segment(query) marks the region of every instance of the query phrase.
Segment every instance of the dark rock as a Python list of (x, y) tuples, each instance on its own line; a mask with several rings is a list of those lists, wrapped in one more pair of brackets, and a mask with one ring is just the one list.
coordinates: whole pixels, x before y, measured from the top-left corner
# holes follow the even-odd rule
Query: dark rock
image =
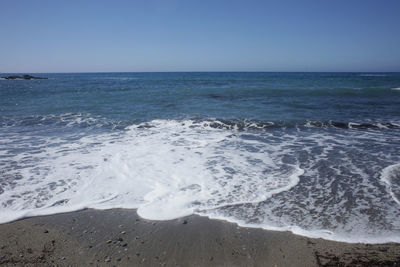
[(186, 220), (184, 220), (182, 224), (187, 224), (189, 222)]
[(48, 230), (44, 230), (43, 233), (49, 233), (49, 231)]
[(121, 244), (122, 247), (127, 247), (129, 245), (125, 242), (124, 242), (122, 243)]
[(29, 79), (27, 80), (34, 79), (46, 79), (48, 78), (41, 77), (37, 77), (29, 75), (23, 75), (23, 79)]
[(39, 77), (28, 75), (19, 76), (17, 75), (10, 75), (12, 76), (1, 77), (8, 80), (23, 79), (27, 80), (36, 79), (47, 79), (49, 78)]
[(1, 78), (8, 79), (13, 79), (11, 80), (18, 79), (22, 79), (22, 77), (20, 76), (6, 76), (8, 77), (3, 77)]
[(103, 261), (108, 262), (112, 261), (111, 260), (111, 259), (112, 258), (108, 257)]

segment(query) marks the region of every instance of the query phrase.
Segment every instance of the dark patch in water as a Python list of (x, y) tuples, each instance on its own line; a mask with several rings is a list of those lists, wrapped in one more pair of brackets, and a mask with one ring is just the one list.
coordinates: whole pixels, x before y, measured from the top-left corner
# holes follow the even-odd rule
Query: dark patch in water
[(222, 98), (223, 98), (223, 96), (215, 94), (211, 94), (207, 95), (208, 97), (217, 99)]

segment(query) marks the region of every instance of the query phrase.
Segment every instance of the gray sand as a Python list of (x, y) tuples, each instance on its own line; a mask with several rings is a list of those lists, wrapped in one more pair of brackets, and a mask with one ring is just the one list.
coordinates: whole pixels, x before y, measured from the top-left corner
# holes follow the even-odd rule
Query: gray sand
[(241, 228), (234, 224), (197, 216), (168, 221), (150, 221), (139, 218), (135, 210), (114, 209), (105, 211), (90, 210), (47, 216), (29, 218), (6, 224), (0, 225), (0, 265), (5, 266), (400, 266), (400, 244), (380, 244), (376, 245), (343, 243), (302, 237), (286, 232), (278, 232), (259, 229)]

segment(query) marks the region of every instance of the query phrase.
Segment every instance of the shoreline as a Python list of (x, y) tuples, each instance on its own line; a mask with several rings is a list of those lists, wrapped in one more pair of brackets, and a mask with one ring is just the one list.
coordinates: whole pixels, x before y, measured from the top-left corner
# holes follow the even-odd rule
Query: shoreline
[(151, 221), (140, 218), (135, 210), (122, 209), (100, 210), (87, 209), (79, 211), (45, 216), (31, 217), (0, 225), (0, 266), (42, 266), (46, 265), (59, 266), (255, 266), (400, 266), (400, 243), (371, 244), (347, 243), (304, 237), (292, 233), (242, 227), (229, 222), (194, 215), (168, 221)]

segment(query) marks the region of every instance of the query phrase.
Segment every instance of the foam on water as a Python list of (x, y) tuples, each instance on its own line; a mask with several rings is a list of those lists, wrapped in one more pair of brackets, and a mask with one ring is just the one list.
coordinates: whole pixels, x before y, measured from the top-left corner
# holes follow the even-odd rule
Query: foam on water
[(399, 164), (395, 164), (387, 167), (383, 169), (381, 178), (388, 186), (392, 197), (399, 205), (400, 203), (400, 162)]
[(340, 128), (316, 128), (306, 124), (304, 129), (295, 128), (284, 131), (278, 129), (266, 130), (258, 124), (248, 123), (245, 129), (239, 125), (216, 120), (203, 121), (187, 120), (154, 120), (147, 123), (136, 124), (119, 131), (106, 131), (75, 136), (71, 134), (42, 137), (27, 133), (23, 136), (3, 135), (0, 147), (0, 163), (2, 167), (0, 190), (0, 222), (4, 223), (28, 216), (43, 215), (89, 208), (103, 209), (116, 208), (137, 208), (139, 216), (154, 220), (166, 220), (194, 214), (232, 221), (244, 226), (289, 231), (303, 235), (350, 242), (400, 242), (398, 235), (400, 210), (392, 205), (393, 198), (398, 204), (398, 164), (382, 170), (382, 181), (388, 184), (389, 190), (374, 177), (380, 176), (382, 162), (390, 162), (390, 146), (385, 154), (364, 153), (366, 143), (374, 147), (387, 145), (379, 131), (372, 127), (362, 132), (350, 126), (344, 130)]
[(10, 180), (14, 177), (20, 178), (4, 186), (4, 192), (0, 195), (3, 206), (2, 211), (2, 223), (26, 215), (50, 213), (64, 208), (68, 210), (87, 207), (96, 208), (112, 208), (116, 207), (137, 208), (140, 215), (149, 219), (170, 219), (191, 214), (197, 210), (205, 210), (224, 206), (263, 201), (274, 194), (289, 189), (297, 183), (301, 170), (295, 164), (289, 165), (283, 171), (279, 165), (279, 157), (272, 157), (260, 148), (253, 151), (248, 147), (258, 144), (251, 140), (243, 140), (231, 132), (196, 124), (191, 121), (153, 121), (149, 129), (144, 125), (131, 126), (127, 131), (113, 135), (107, 134), (81, 138), (74, 143), (52, 139), (37, 147), (37, 153), (26, 152), (17, 154), (11, 160), (19, 166), (9, 171)]

